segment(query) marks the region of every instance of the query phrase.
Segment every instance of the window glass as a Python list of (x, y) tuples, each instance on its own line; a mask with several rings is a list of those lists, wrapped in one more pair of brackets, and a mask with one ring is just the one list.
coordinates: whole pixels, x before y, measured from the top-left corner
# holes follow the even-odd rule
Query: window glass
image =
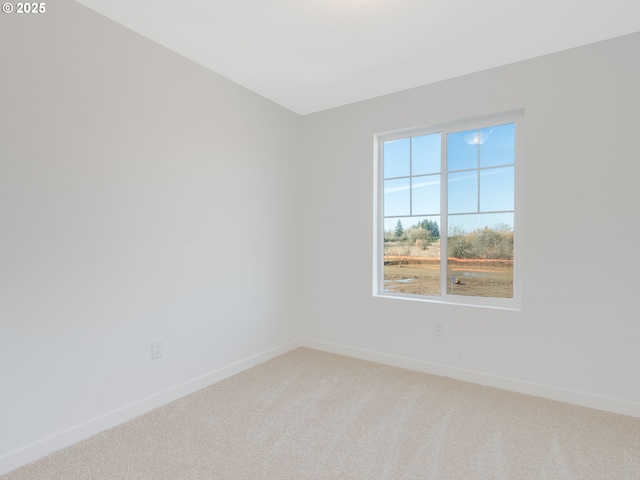
[(439, 173), (441, 168), (441, 134), (431, 134), (414, 137), (411, 140), (411, 149), (412, 175)]
[(479, 130), (469, 130), (464, 132), (451, 133), (447, 135), (447, 154), (448, 170), (453, 171), (473, 168), (477, 168), (478, 164), (478, 141)]
[(385, 219), (384, 234), (384, 292), (434, 296), (440, 295), (441, 287), (441, 272), (439, 232), (440, 216), (426, 216), (425, 217), (397, 218), (391, 218)]
[(411, 178), (404, 178), (402, 179), (385, 180), (384, 185), (384, 210), (385, 216), (393, 216), (410, 215), (410, 188)]
[(514, 184), (514, 166), (510, 167), (506, 167), (486, 169), (480, 171), (480, 211), (486, 212), (491, 211), (514, 210), (514, 195), (515, 191)]
[(483, 168), (492, 166), (509, 165), (514, 163), (515, 146), (514, 135), (514, 123), (482, 129), (486, 136), (486, 141), (480, 145), (480, 167)]
[(448, 213), (466, 213), (478, 211), (478, 171), (466, 171), (464, 172), (450, 173), (448, 176)]
[(385, 142), (384, 147), (384, 178), (388, 178), (401, 177), (410, 175), (410, 138), (406, 138), (392, 141)]
[(499, 298), (513, 298), (513, 249), (514, 243), (513, 218), (512, 214), (482, 214), (450, 216), (447, 240), (448, 247), (447, 270), (447, 294), (454, 295)]
[(439, 214), (440, 210), (440, 175), (422, 176), (412, 177), (412, 215), (420, 215)]

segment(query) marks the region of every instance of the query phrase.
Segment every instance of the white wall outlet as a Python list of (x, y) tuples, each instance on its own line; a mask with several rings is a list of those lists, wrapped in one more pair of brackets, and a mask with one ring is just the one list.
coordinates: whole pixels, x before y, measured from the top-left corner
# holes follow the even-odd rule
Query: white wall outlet
[(444, 336), (444, 326), (443, 322), (437, 322), (434, 322), (434, 335), (437, 336)]
[(163, 347), (163, 341), (159, 339), (157, 340), (152, 340), (151, 343), (151, 347), (152, 349), (151, 354), (151, 358), (154, 360), (163, 357), (164, 352)]

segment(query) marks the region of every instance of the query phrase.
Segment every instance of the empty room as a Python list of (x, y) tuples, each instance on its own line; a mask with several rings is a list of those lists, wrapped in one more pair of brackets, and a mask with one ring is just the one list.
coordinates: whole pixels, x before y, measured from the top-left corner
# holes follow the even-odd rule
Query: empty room
[(207, 1), (58, 0), (34, 3), (3, 2), (0, 28), (0, 479), (48, 479), (488, 479), (640, 479), (640, 320), (637, 312), (639, 205), (635, 192), (640, 124), (640, 5), (636, 0), (588, 1), (277, 0)]

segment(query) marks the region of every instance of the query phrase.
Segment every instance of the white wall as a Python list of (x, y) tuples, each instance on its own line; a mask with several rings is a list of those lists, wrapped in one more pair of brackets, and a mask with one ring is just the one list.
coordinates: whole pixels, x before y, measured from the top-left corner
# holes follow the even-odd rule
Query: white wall
[[(0, 472), (196, 387), (282, 351), (300, 336), (298, 243), (281, 241), (283, 232), (297, 229), (298, 205), (294, 187), (299, 156), (300, 117), (68, 0), (50, 3), (44, 15), (1, 15), (0, 20), (0, 277)], [(164, 339), (165, 358), (151, 362), (150, 339)], [(148, 399), (195, 379), (200, 380), (171, 394)]]
[[(640, 324), (637, 310), (639, 259), (638, 252), (638, 131), (640, 127), (640, 34), (636, 34), (314, 114), (304, 117), (306, 218), (304, 333), (316, 347), (625, 413), (640, 416), (640, 383), (638, 379)], [(525, 111), (525, 141), (522, 161), (523, 203), (521, 222), (523, 303), (520, 313), (372, 297), (373, 134), (386, 131), (440, 123), (519, 108)], [(445, 337), (433, 336), (433, 320), (445, 322)]]

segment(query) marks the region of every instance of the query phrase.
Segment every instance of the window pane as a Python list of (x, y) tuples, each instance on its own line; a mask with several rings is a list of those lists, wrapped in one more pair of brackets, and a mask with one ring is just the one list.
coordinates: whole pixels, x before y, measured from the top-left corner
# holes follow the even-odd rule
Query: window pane
[(483, 167), (514, 164), (515, 146), (515, 128), (513, 123), (482, 129), (481, 132), (485, 132), (487, 138), (485, 142), (480, 145), (480, 166)]
[(478, 211), (478, 174), (476, 170), (471, 172), (462, 172), (449, 174), (448, 179), (448, 213), (469, 213)]
[(410, 215), (410, 178), (404, 178), (406, 179), (386, 180), (384, 182), (384, 217), (393, 216)]
[(460, 132), (447, 135), (447, 167), (449, 171), (462, 170), (472, 168), (477, 168), (478, 164), (478, 153), (479, 133), (478, 129)]
[(433, 134), (414, 137), (412, 139), (411, 151), (412, 159), (412, 175), (417, 175), (435, 173), (439, 173), (441, 169), (441, 134)]
[(480, 214), (476, 215), (454, 216), (449, 218), (447, 273), (447, 290), (449, 294), (471, 296), (503, 298), (513, 298), (513, 214)]
[(504, 168), (493, 168), (480, 171), (480, 211), (501, 211), (514, 209), (514, 167), (508, 167)]
[(440, 175), (427, 175), (429, 176), (412, 177), (412, 215), (419, 215), (440, 214)]
[(404, 139), (384, 142), (384, 178), (390, 178), (410, 175), (410, 141), (409, 137)]
[(384, 291), (401, 293), (425, 295), (440, 295), (440, 243), (439, 232), (440, 216), (430, 216), (429, 217), (385, 218), (384, 247)]

